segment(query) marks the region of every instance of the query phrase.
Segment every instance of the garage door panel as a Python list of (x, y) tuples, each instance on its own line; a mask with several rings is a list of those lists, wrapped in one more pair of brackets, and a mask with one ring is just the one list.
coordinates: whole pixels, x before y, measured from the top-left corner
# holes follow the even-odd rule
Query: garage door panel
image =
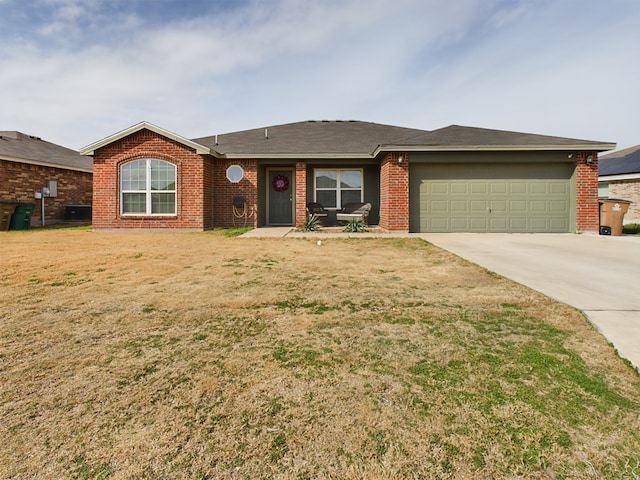
[(567, 211), (569, 206), (567, 201), (563, 200), (550, 200), (549, 203), (548, 210), (551, 212), (557, 212), (561, 213)]
[(508, 190), (508, 184), (505, 182), (493, 182), (491, 183), (490, 184), (490, 193), (493, 195), (503, 195), (507, 194)]
[(426, 228), (427, 226), (427, 231), (450, 231), (450, 223), (448, 218), (429, 218), (425, 223)]
[(486, 218), (474, 218), (472, 217), (469, 222), (469, 227), (470, 231), (475, 232), (483, 232), (487, 231), (488, 225), (488, 219)]
[(527, 202), (524, 200), (510, 200), (509, 203), (509, 211), (517, 213), (523, 213), (527, 211)]
[(527, 232), (529, 228), (529, 222), (524, 218), (510, 218), (508, 225), (508, 231), (513, 232)]
[(446, 200), (434, 200), (430, 201), (426, 201), (427, 207), (431, 213), (436, 214), (440, 213), (447, 214), (449, 211), (449, 202)]
[(487, 210), (487, 202), (484, 200), (472, 200), (470, 201), (469, 202), (469, 212), (473, 214), (481, 213), (484, 214)]
[(423, 183), (426, 193), (431, 194), (445, 194), (445, 195), (449, 193), (449, 185), (445, 183), (437, 182), (430, 183), (432, 184), (427, 183)]
[(537, 230), (547, 230), (548, 228), (548, 223), (547, 219), (542, 218), (538, 218), (538, 219), (533, 218), (531, 219), (530, 220), (530, 228)]
[(565, 195), (569, 193), (569, 185), (565, 182), (551, 182), (549, 185), (549, 193), (552, 194)]
[(491, 200), (489, 204), (490, 206), (490, 212), (498, 214), (502, 212), (506, 212), (509, 210), (508, 206), (508, 202), (505, 200)]
[(514, 181), (510, 183), (509, 184), (509, 189), (511, 194), (516, 195), (522, 194), (526, 194), (528, 190), (527, 185), (527, 183), (523, 182)]
[(551, 218), (553, 219), (549, 219), (548, 226), (548, 230), (551, 232), (563, 233), (569, 231), (570, 226), (568, 220), (564, 219), (555, 219)]
[(548, 185), (547, 183), (537, 182), (531, 182), (529, 185), (529, 193), (532, 194), (547, 194), (548, 192)]
[(465, 200), (452, 200), (450, 203), (450, 211), (456, 213), (456, 212), (461, 213), (467, 213), (469, 210), (468, 202)]
[(464, 195), (468, 194), (469, 190), (469, 185), (465, 183), (454, 182), (450, 184), (450, 188), (449, 190), (450, 194), (455, 195)]
[(507, 228), (508, 220), (507, 218), (501, 218), (491, 217), (489, 220), (489, 227), (491, 231), (501, 230), (506, 232)]
[(417, 225), (421, 231), (494, 232), (569, 232), (571, 228), (572, 189), (571, 184), (572, 166), (568, 164), (495, 164), (482, 165), (460, 164), (411, 164), (410, 178), (411, 186), (411, 205), (418, 205), (419, 209), (412, 207), (410, 223), (414, 231)]
[(532, 213), (545, 213), (548, 209), (548, 202), (545, 200), (533, 200), (529, 202), (529, 211)]
[(471, 182), (470, 185), (470, 193), (476, 195), (486, 195), (488, 192), (488, 187), (487, 183), (483, 182)]
[(471, 227), (470, 223), (467, 218), (451, 218), (449, 223), (451, 231), (468, 231), (472, 228)]

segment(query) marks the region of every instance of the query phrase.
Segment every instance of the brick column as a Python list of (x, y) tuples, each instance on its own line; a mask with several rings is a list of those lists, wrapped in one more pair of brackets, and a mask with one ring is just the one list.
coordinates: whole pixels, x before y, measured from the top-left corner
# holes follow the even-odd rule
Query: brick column
[[(385, 229), (391, 231), (401, 231), (408, 232), (409, 228), (409, 182), (408, 153), (404, 152), (389, 152), (383, 159), (381, 163), (380, 184), (380, 226)], [(403, 160), (399, 163), (400, 158)]]
[(305, 162), (296, 162), (295, 195), (295, 222), (296, 226), (302, 225), (306, 218), (306, 205), (307, 201), (306, 180), (307, 166)]
[[(576, 175), (576, 231), (583, 231), (598, 232), (599, 228), (598, 176), (598, 161), (597, 152), (578, 152), (577, 156)], [(587, 156), (592, 155), (592, 162), (587, 164)]]

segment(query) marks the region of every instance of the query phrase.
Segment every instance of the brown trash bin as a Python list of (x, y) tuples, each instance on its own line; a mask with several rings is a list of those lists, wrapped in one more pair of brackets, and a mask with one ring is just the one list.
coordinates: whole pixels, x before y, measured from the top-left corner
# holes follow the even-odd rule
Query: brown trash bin
[(18, 203), (10, 202), (0, 202), (0, 231), (7, 231), (9, 230), (11, 218), (13, 214)]
[(623, 226), (623, 219), (624, 215), (628, 210), (629, 205), (631, 202), (626, 200), (606, 198), (608, 199), (599, 199), (600, 207), (600, 234), (608, 234), (614, 236), (619, 236), (622, 234)]

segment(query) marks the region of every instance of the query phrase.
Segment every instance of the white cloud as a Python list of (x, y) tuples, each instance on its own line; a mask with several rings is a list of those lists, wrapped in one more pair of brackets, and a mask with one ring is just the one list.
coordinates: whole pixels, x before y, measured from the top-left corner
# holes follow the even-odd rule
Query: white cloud
[[(637, 63), (630, 58), (639, 39), (633, 26), (640, 18), (629, 14), (633, 0), (612, 0), (604, 17), (594, 1), (557, 3), (545, 0), (532, 2), (404, 0), (302, 2), (298, 0), (254, 1), (228, 11), (221, 6), (189, 16), (166, 13), (164, 21), (153, 21), (134, 10), (110, 11), (102, 1), (42, 0), (54, 12), (50, 20), (35, 24), (36, 36), (27, 40), (15, 37), (0, 39), (12, 47), (0, 51), (0, 90), (9, 94), (0, 107), (1, 129), (19, 129), (76, 148), (145, 119), (188, 137), (311, 118), (353, 118), (429, 129), (456, 123), (616, 141), (631, 143), (635, 118), (626, 110), (640, 107), (636, 85), (640, 82)], [(615, 61), (616, 73), (606, 70)]]

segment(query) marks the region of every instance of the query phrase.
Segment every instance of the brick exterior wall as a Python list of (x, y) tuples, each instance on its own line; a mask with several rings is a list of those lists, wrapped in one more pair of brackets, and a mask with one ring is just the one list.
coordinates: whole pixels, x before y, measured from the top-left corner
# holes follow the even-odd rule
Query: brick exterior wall
[[(94, 157), (93, 229), (168, 229), (205, 230), (217, 227), (257, 226), (257, 186), (258, 168), (256, 159), (221, 160), (205, 155), (199, 155), (192, 149), (180, 143), (148, 130), (142, 130), (96, 150)], [(145, 158), (152, 158), (166, 161), (176, 165), (177, 181), (177, 207), (175, 216), (121, 215), (120, 178), (120, 166), (126, 162)], [(231, 165), (240, 165), (244, 171), (244, 178), (237, 184), (231, 183), (226, 177), (226, 169)], [(246, 205), (247, 218), (234, 216), (233, 201), (234, 196), (244, 196)]]
[[(202, 192), (211, 192), (213, 179), (205, 170), (207, 159), (180, 143), (147, 130), (142, 130), (96, 150), (94, 156), (93, 215), (93, 229), (108, 229), (119, 228), (142, 229), (156, 228), (201, 230), (213, 227), (213, 218), (205, 218), (205, 212), (213, 213), (205, 204), (205, 200), (211, 202), (211, 195)], [(162, 160), (175, 164), (177, 171), (177, 216), (143, 216), (121, 215), (120, 196), (120, 166), (127, 162), (143, 158), (153, 158)]]
[[(240, 160), (213, 160), (212, 200), (213, 222), (212, 227), (257, 226), (258, 210), (257, 186), (258, 178), (258, 170), (257, 159), (242, 159)], [(240, 165), (244, 171), (244, 177), (238, 184), (231, 183), (226, 177), (226, 169), (232, 165)], [(246, 208), (233, 210), (233, 199), (237, 196), (244, 196)], [(242, 216), (235, 216), (246, 213), (246, 218)]]
[[(577, 156), (576, 173), (576, 230), (580, 232), (599, 232), (599, 226), (598, 178), (598, 161), (597, 152), (590, 152), (578, 152)], [(592, 163), (588, 164), (586, 160), (589, 155), (593, 156)]]
[[(409, 228), (409, 170), (408, 165), (409, 155), (405, 152), (390, 152), (381, 160), (380, 183), (380, 227), (390, 231), (399, 231), (408, 232)], [(402, 157), (402, 163), (398, 163), (399, 157)]]
[(620, 180), (608, 181), (609, 187), (609, 197), (631, 201), (632, 203), (628, 206), (628, 210), (623, 219), (623, 224), (636, 223), (640, 223), (640, 182), (639, 178), (634, 180)]
[(32, 203), (36, 205), (31, 220), (33, 226), (41, 225), (41, 200), (34, 198), (34, 193), (39, 192), (51, 179), (58, 182), (57, 197), (45, 198), (45, 224), (52, 224), (64, 220), (65, 205), (91, 205), (92, 199), (92, 173), (9, 161), (0, 160), (0, 201), (6, 201), (24, 203)]

